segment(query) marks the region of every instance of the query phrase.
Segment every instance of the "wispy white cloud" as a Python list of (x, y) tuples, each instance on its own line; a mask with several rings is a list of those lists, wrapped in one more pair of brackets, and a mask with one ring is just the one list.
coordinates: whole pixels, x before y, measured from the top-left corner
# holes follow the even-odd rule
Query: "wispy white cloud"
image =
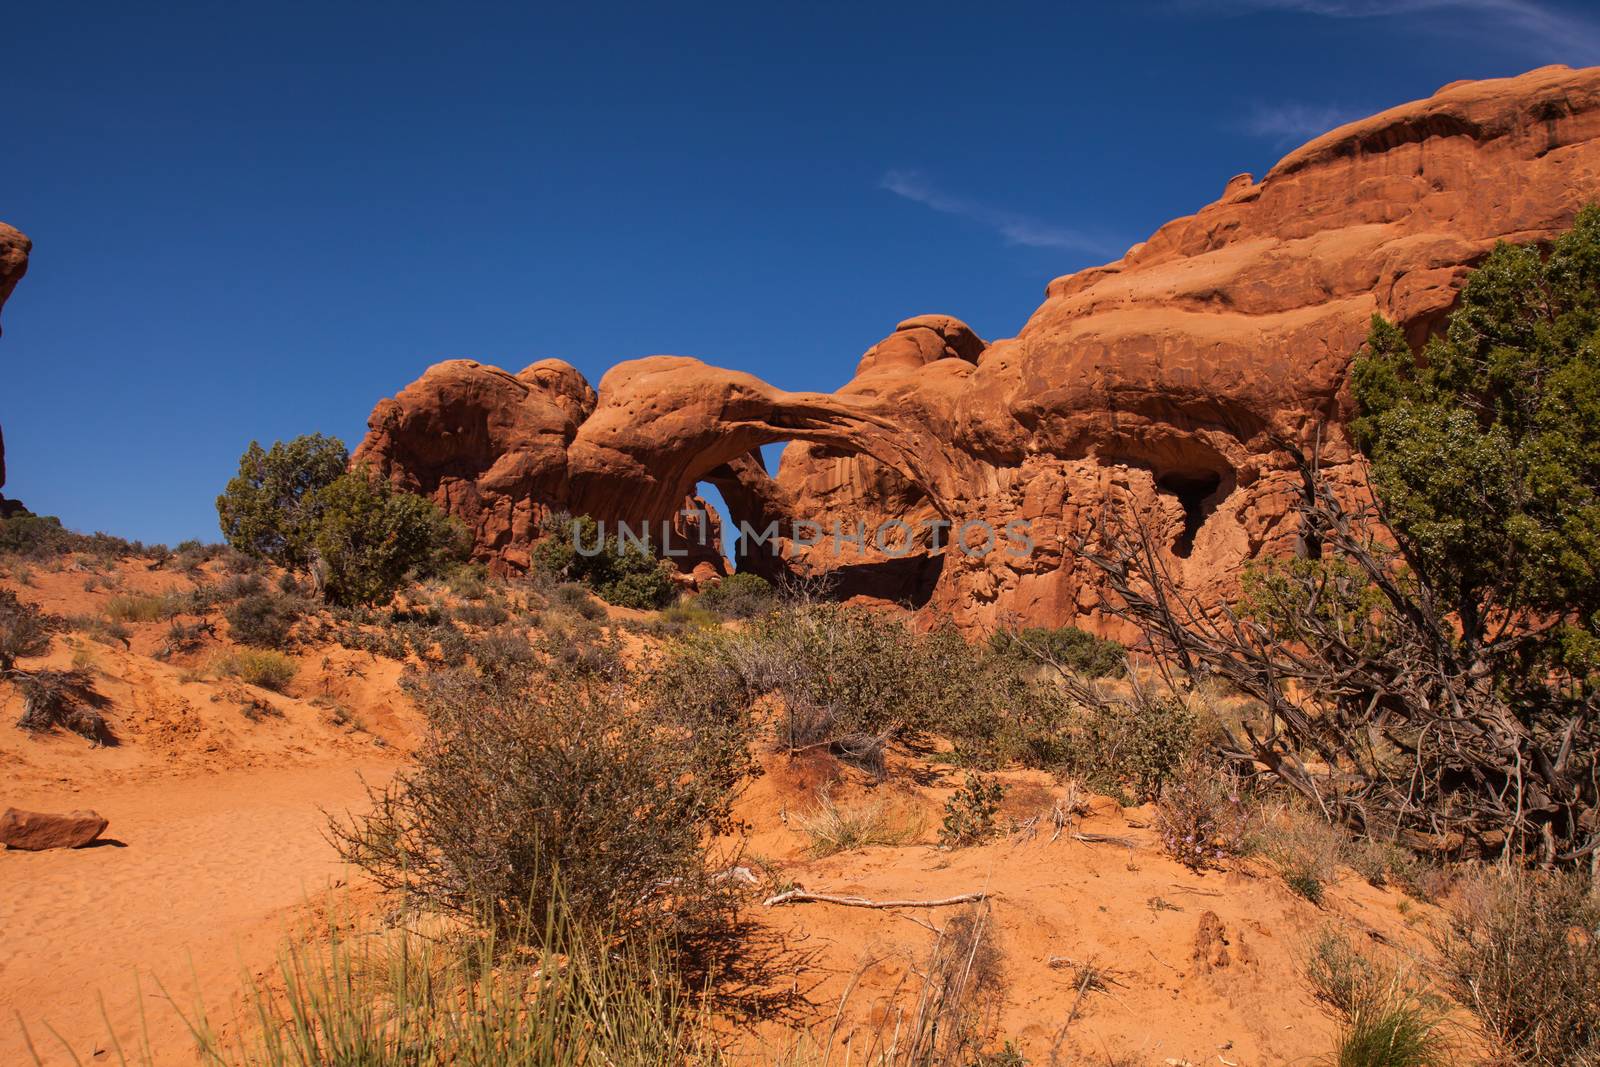
[(972, 220), (997, 232), (1007, 244), (1034, 247), (1071, 249), (1096, 254), (1106, 254), (1109, 246), (1106, 241), (1077, 230), (1056, 225), (941, 190), (916, 170), (889, 170), (880, 181), (880, 187), (896, 195), (939, 212)]
[(1294, 102), (1257, 103), (1236, 125), (1242, 132), (1278, 143), (1307, 141), (1337, 127), (1362, 116), (1364, 111)]
[(1564, 10), (1541, 0), (1179, 0), (1180, 8), (1224, 14), (1277, 11), (1344, 19), (1386, 18), (1430, 14), (1453, 14), (1470, 18), (1472, 25), (1464, 25), (1458, 20), (1437, 19), (1432, 24), (1445, 31), (1468, 34), (1498, 47), (1541, 53), (1551, 61), (1584, 62), (1600, 61), (1600, 21)]

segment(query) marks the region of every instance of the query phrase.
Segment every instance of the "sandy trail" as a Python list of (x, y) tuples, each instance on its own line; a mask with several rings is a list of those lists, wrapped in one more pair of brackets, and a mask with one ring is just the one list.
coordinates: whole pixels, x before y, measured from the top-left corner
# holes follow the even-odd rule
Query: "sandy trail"
[[(360, 778), (381, 782), (393, 771), (393, 762), (341, 762), (231, 772), (92, 789), (37, 787), (6, 790), (5, 803), (45, 811), (91, 806), (111, 821), (106, 836), (124, 844), (42, 853), (0, 852), (0, 1064), (32, 1064), (17, 1017), (25, 1023), (44, 1064), (73, 1063), (52, 1028), (83, 1063), (117, 1062), (105, 1017), (132, 1061), (145, 1026), (158, 1063), (192, 1061), (189, 1033), (153, 980), (158, 978), (186, 1012), (200, 996), (215, 1022), (228, 1015), (243, 972), (271, 962), (288, 928), (292, 911), (343, 875), (342, 865), (322, 835), (326, 820), (319, 809), (342, 811), (365, 804)], [(142, 1025), (135, 977), (143, 984), (145, 1021)]]

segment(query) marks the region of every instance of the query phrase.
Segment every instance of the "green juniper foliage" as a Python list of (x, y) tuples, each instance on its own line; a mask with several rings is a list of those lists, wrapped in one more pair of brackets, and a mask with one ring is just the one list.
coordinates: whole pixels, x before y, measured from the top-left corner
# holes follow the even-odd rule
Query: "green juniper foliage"
[(1374, 487), (1383, 501), (1385, 516), (1411, 563), (1458, 617), (1467, 643), (1487, 641), (1500, 611), (1526, 609), (1558, 617), (1562, 624), (1527, 646), (1527, 668), (1535, 672), (1556, 661), (1586, 673), (1600, 663), (1600, 323), (1600, 207), (1589, 207), (1544, 256), (1537, 246), (1498, 245), (1469, 280), (1444, 335), (1431, 340), (1417, 360), (1397, 326), (1375, 317), (1366, 352), (1353, 364), (1352, 387), (1360, 411), (1352, 431), (1371, 462)]
[(317, 516), (311, 543), (327, 600), (335, 604), (350, 605), (388, 600), (410, 574), (425, 577), (445, 572), (465, 555), (468, 546), (465, 529), (428, 500), (393, 488), (388, 482), (374, 477), (362, 466), (333, 480), (314, 494), (312, 507)]
[(349, 457), (345, 446), (339, 439), (313, 433), (275, 444), (267, 451), (253, 440), (240, 460), (239, 471), (216, 501), (222, 533), (230, 546), (248, 555), (263, 558), (290, 569), (305, 570), (312, 562), (319, 509), (318, 492), (345, 474)]
[(536, 569), (557, 580), (583, 582), (609, 604), (640, 609), (657, 609), (667, 606), (677, 597), (677, 591), (666, 565), (651, 548), (612, 533), (602, 539), (600, 526), (589, 516), (562, 516), (553, 517), (546, 525), (547, 536), (533, 549)]

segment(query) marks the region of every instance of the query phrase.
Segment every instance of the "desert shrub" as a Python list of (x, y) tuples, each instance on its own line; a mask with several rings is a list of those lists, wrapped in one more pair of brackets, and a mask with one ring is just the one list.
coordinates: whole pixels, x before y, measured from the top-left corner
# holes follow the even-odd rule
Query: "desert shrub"
[(229, 546), (250, 556), (266, 559), (289, 569), (306, 569), (314, 559), (316, 533), (323, 503), (318, 493), (345, 474), (349, 454), (341, 441), (317, 433), (274, 444), (266, 451), (254, 440), (240, 459), (238, 475), (231, 479), (216, 502), (221, 530)]
[(274, 651), (255, 649), (240, 649), (221, 658), (215, 666), (221, 673), (235, 677), (249, 684), (275, 691), (283, 692), (296, 676), (298, 668), (294, 660), (287, 656)]
[(1438, 946), (1448, 984), (1458, 1000), (1473, 1009), (1486, 1032), (1517, 1062), (1542, 1066), (1600, 1064), (1600, 901), (1586, 875), (1512, 871), (1486, 872), (1467, 887)]
[(1192, 758), (1169, 776), (1160, 789), (1155, 828), (1163, 849), (1177, 860), (1196, 870), (1214, 865), (1227, 858), (1240, 855), (1247, 850), (1254, 819), (1248, 798), (1244, 796), (1237, 778)]
[[(453, 622), (441, 622), (427, 630), (427, 648), (438, 652), (438, 660), (448, 667), (458, 667), (466, 662), (469, 655), (472, 651), (472, 640)], [(419, 656), (423, 653), (421, 646), (413, 645), (417, 647)]]
[(133, 632), (123, 623), (101, 616), (75, 615), (63, 618), (63, 627), (74, 632), (84, 633), (92, 639), (105, 644), (119, 643), (127, 647)]
[(667, 714), (639, 715), (618, 688), (558, 673), (514, 671), (498, 677), (443, 669), (406, 682), (429, 717), (430, 731), (412, 767), (373, 795), (374, 814), (333, 826), (341, 854), (369, 872), (381, 886), (424, 904), (475, 919), (485, 914), (501, 935), (541, 938), (540, 922), (560, 900), (577, 923), (598, 923), (623, 936), (694, 930), (721, 917), (726, 886), (709, 876), (709, 838), (733, 829), (731, 804), (736, 786), (750, 769), (747, 717), (726, 720), (686, 706)]
[(1304, 955), (1302, 967), (1305, 976), (1318, 998), (1339, 1014), (1348, 1015), (1388, 979), (1376, 961), (1360, 951), (1345, 937), (1332, 928), (1324, 928), (1315, 935)]
[(567, 582), (558, 585), (553, 589), (550, 598), (550, 605), (558, 611), (575, 614), (592, 621), (601, 619), (606, 616), (605, 608), (593, 598), (591, 590), (585, 585), (575, 582)]
[(245, 597), (232, 604), (225, 612), (230, 634), (234, 640), (247, 644), (267, 648), (278, 648), (288, 643), (292, 628), (300, 616), (300, 607), (295, 601), (279, 595), (257, 593)]
[(163, 546), (153, 546), (149, 549), (141, 543), (98, 532), (86, 535), (65, 529), (57, 518), (23, 513), (0, 519), (0, 556), (10, 556), (33, 561), (46, 561), (74, 552), (82, 553), (101, 564), (132, 556), (149, 554), (156, 550), (164, 551)]
[(12, 556), (41, 561), (74, 551), (77, 535), (65, 529), (57, 518), (19, 514), (6, 518), (0, 518), (0, 555)]
[(197, 540), (191, 539), (180, 543), (175, 547), (167, 565), (191, 576), (199, 575), (204, 564), (218, 557), (223, 552), (223, 545), (201, 543)]
[(670, 645), (656, 681), (717, 705), (743, 707), (767, 693), (781, 697), (783, 714), (776, 726), (778, 746), (791, 751), (827, 745), (837, 755), (876, 773), (881, 771), (883, 748), (891, 739), (941, 735), (956, 743), (956, 760), (968, 766), (993, 768), (1013, 759), (1035, 766), (1058, 766), (1065, 762), (1070, 724), (1068, 699), (1059, 688), (1022, 665), (971, 645), (952, 629), (916, 634), (896, 618), (854, 607), (822, 602), (800, 602), (752, 619), (738, 630), (708, 629), (686, 633)]
[(110, 702), (95, 689), (91, 676), (85, 669), (64, 670), (11, 671), (10, 676), (23, 695), (23, 713), (16, 724), (20, 729), (43, 734), (62, 727), (102, 744), (112, 744), (115, 740), (101, 712)]
[(1156, 696), (1139, 689), (1130, 699), (1093, 699), (1087, 702), (1081, 714), (1078, 742), (1073, 751), (1073, 772), (1093, 787), (1141, 802), (1157, 799), (1166, 783), (1196, 748), (1197, 716), (1187, 704), (1170, 697)]
[(897, 1031), (888, 1046), (894, 1050), (883, 1061), (908, 1065), (968, 1065), (972, 1067), (1015, 1067), (1021, 1059), (1009, 1042), (999, 1051), (992, 1051), (996, 1019), (1006, 995), (1005, 959), (990, 908), (986, 902), (959, 911), (941, 928), (929, 958), (919, 971), (924, 977), (915, 1012), (904, 1031)]
[(454, 596), (467, 600), (479, 600), (488, 595), (489, 589), (487, 568), (481, 563), (467, 562), (450, 569), (444, 576), (446, 586)]
[(1118, 642), (1096, 636), (1073, 625), (1057, 628), (1032, 627), (1019, 630), (1001, 630), (991, 636), (991, 646), (996, 653), (1027, 661), (1043, 663), (1090, 678), (1121, 677), (1126, 673), (1126, 649)]
[(510, 616), (506, 608), (498, 604), (486, 603), (469, 603), (456, 606), (452, 612), (453, 617), (459, 622), (476, 627), (487, 628), (503, 624)]
[(464, 555), (468, 546), (466, 530), (425, 498), (397, 490), (362, 467), (337, 478), (314, 493), (316, 516), (311, 542), (324, 595), (332, 603), (343, 605), (381, 602), (391, 597), (410, 573), (424, 578), (450, 567)]
[(536, 662), (537, 656), (535, 649), (524, 633), (511, 630), (500, 630), (485, 635), (472, 642), (471, 654), (479, 669), (494, 674), (503, 674), (518, 668), (524, 668)]
[(269, 701), (259, 697), (250, 696), (240, 702), (240, 710), (244, 717), (252, 723), (260, 723), (269, 719), (281, 719), (285, 717), (281, 708)]
[(1455, 1062), (1444, 1035), (1442, 1015), (1435, 1008), (1395, 993), (1386, 999), (1378, 998), (1362, 1002), (1348, 1018), (1339, 1035), (1336, 1057), (1337, 1067), (1444, 1067)]
[(1441, 1003), (1409, 970), (1391, 961), (1370, 956), (1354, 947), (1348, 939), (1329, 928), (1317, 934), (1303, 960), (1303, 972), (1316, 994), (1341, 1020), (1334, 1062), (1340, 1067), (1440, 1067), (1455, 1062), (1445, 1028), (1446, 1016)]
[(775, 609), (780, 602), (777, 590), (761, 576), (747, 572), (737, 572), (721, 579), (719, 583), (694, 598), (695, 605), (728, 619), (748, 619)]
[(263, 595), (266, 591), (266, 583), (259, 573), (246, 573), (229, 576), (215, 586), (210, 597), (211, 603), (229, 603), (249, 597)]
[(534, 568), (548, 580), (582, 582), (608, 603), (642, 610), (659, 609), (671, 603), (677, 597), (677, 587), (671, 577), (669, 564), (659, 558), (650, 546), (615, 534), (602, 538), (600, 525), (587, 517), (555, 516), (546, 524), (544, 536), (533, 549)]
[(810, 839), (809, 850), (812, 856), (819, 857), (872, 846), (892, 846), (905, 844), (916, 836), (918, 826), (896, 818), (882, 799), (853, 804), (840, 804), (826, 791), (822, 791), (812, 809), (794, 815), (794, 823), (798, 830)]
[(722, 617), (702, 607), (697, 601), (680, 602), (663, 609), (655, 619), (641, 624), (636, 624), (638, 631), (660, 636), (681, 636), (691, 631), (720, 625)]
[(625, 675), (620, 638), (585, 620), (577, 624), (553, 625), (539, 632), (536, 648), (546, 661), (557, 668), (585, 677), (619, 680)]
[(982, 843), (996, 832), (996, 819), (1005, 791), (1004, 786), (993, 777), (977, 774), (969, 774), (961, 788), (947, 800), (940, 837), (941, 843), (949, 847), (962, 847)]
[(10, 591), (0, 587), (0, 674), (11, 672), (17, 659), (41, 656), (49, 651), (52, 635), (61, 627), (61, 621), (43, 612), (34, 604), (20, 600)]
[(1315, 905), (1323, 905), (1326, 887), (1336, 882), (1339, 861), (1351, 852), (1343, 832), (1300, 809), (1291, 807), (1266, 825), (1259, 834), (1260, 848), (1274, 865), (1289, 888)]
[(156, 653), (157, 658), (165, 659), (178, 654), (193, 651), (200, 647), (205, 637), (214, 635), (215, 629), (214, 624), (203, 620), (187, 624), (174, 619), (167, 630), (163, 646)]
[(258, 1026), (223, 1040), (202, 1014), (187, 1019), (204, 1063), (234, 1067), (295, 1067), (312, 1064), (483, 1067), (584, 1067), (709, 1067), (722, 1061), (693, 991), (675, 969), (671, 949), (659, 943), (618, 947), (605, 931), (576, 926), (560, 911), (538, 922), (550, 934), (540, 951), (522, 960), (509, 961), (506, 942), (489, 931), (446, 940), (405, 929), (381, 936), (347, 936), (337, 931), (327, 944), (289, 946), (276, 967), (250, 984), (244, 997)]
[(111, 597), (106, 604), (105, 612), (110, 619), (117, 622), (138, 623), (157, 621), (169, 618), (183, 610), (185, 601), (182, 595), (170, 593), (161, 595), (121, 594)]

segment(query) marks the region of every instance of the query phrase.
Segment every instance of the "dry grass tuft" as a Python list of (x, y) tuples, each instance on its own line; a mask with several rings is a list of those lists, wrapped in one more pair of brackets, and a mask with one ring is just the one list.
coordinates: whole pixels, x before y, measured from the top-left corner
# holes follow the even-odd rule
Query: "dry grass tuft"
[(816, 807), (794, 816), (795, 827), (812, 840), (809, 849), (812, 856), (819, 857), (874, 846), (898, 846), (916, 840), (922, 829), (921, 823), (897, 819), (883, 798), (855, 804), (836, 802), (827, 790), (818, 795)]

